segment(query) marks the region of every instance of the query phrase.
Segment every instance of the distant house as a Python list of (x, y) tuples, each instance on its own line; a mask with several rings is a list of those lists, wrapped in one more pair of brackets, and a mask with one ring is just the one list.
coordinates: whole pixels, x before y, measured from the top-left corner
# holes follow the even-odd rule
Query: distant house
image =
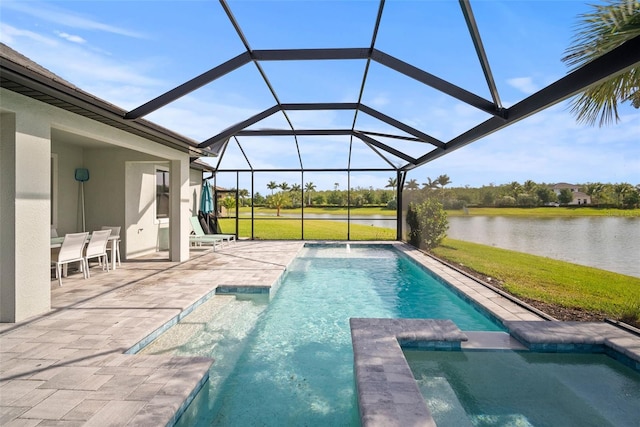
[(552, 189), (556, 195), (560, 194), (561, 190), (568, 189), (572, 192), (573, 196), (573, 200), (568, 205), (591, 205), (591, 196), (581, 191), (579, 186), (567, 183), (558, 183), (554, 185), (553, 184)]

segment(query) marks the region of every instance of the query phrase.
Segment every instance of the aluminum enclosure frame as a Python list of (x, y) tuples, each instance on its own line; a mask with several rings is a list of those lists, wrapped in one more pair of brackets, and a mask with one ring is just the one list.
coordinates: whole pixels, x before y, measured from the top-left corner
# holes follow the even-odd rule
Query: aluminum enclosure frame
[[(356, 48), (284, 49), (253, 50), (226, 0), (218, 0), (246, 50), (235, 57), (126, 113), (122, 118), (134, 121), (250, 63), (256, 66), (275, 102), (273, 106), (240, 122), (234, 124), (198, 144), (198, 149), (205, 149), (219, 156), (218, 168), (231, 138), (238, 144), (252, 173), (262, 170), (253, 168), (241, 145), (241, 138), (251, 136), (289, 136), (294, 139), (301, 172), (308, 170), (303, 163), (297, 137), (305, 135), (323, 136), (345, 135), (350, 137), (348, 167), (350, 171), (352, 149), (354, 138), (363, 142), (390, 166), (389, 170), (397, 173), (396, 195), (400, 198), (407, 172), (430, 162), (554, 105), (583, 91), (590, 86), (637, 66), (640, 62), (640, 36), (630, 40), (599, 58), (568, 74), (564, 77), (508, 108), (503, 107), (469, 0), (459, 0), (459, 4), (492, 100), (488, 100), (375, 48), (380, 22), (384, 12), (385, 0), (380, 0), (369, 46)], [(425, 132), (361, 103), (371, 61), (410, 78), (490, 115), (489, 119), (447, 141), (441, 141)], [(282, 103), (260, 63), (271, 61), (303, 61), (308, 60), (366, 60), (357, 103)], [(351, 128), (339, 129), (297, 129), (292, 123), (286, 112), (295, 111), (353, 110), (353, 122)], [(356, 128), (358, 113), (366, 114), (399, 131), (397, 135), (370, 131)], [(377, 137), (407, 141), (425, 146), (422, 156), (415, 157), (380, 141)], [(251, 130), (247, 128), (277, 113), (282, 113), (290, 129), (265, 129)], [(401, 211), (398, 215), (398, 240), (401, 236)], [(393, 164), (393, 158), (407, 162), (399, 166)], [(216, 168), (220, 172), (232, 172)]]

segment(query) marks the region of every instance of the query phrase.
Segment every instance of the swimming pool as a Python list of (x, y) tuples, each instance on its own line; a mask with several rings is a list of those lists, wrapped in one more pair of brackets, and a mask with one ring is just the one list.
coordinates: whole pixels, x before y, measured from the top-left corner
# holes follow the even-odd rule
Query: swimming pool
[(493, 426), (599, 426), (636, 427), (640, 421), (640, 373), (603, 354), (517, 352), (511, 351), (465, 351), (441, 352), (405, 350), (405, 356), (438, 427)]
[[(176, 330), (188, 328), (191, 332), (177, 334), (179, 338), (169, 339), (164, 347), (153, 344), (143, 352), (200, 355), (210, 346), (209, 356), (214, 358), (209, 381), (179, 421), (177, 425), (360, 425), (354, 386), (353, 363), (349, 318), (450, 318), (463, 330), (500, 331), (502, 327), (466, 302), (415, 262), (390, 246), (344, 244), (334, 246), (307, 245), (289, 267), (275, 297), (267, 304), (264, 295), (255, 297), (244, 295), (225, 304), (215, 302), (217, 295), (179, 323)], [(218, 307), (209, 308), (209, 304), (222, 304)], [(193, 339), (187, 338), (190, 333), (196, 334)], [(209, 321), (207, 312), (215, 318)]]

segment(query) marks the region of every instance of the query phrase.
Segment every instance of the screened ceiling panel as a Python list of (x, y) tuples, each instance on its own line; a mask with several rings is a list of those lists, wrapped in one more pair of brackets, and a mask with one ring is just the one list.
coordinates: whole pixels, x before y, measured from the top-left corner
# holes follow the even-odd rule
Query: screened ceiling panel
[[(444, 142), (448, 141), (464, 130), (476, 125), (491, 117), (490, 115), (418, 81), (378, 64), (372, 64), (369, 71), (368, 84), (363, 95), (363, 103), (410, 126)], [(393, 91), (386, 89), (393, 86)], [(462, 117), (459, 112), (465, 113)]]
[(330, 109), (326, 110), (301, 111), (299, 110), (288, 111), (287, 113), (296, 129), (302, 130), (307, 129), (351, 129), (355, 113), (355, 110), (337, 110)]
[[(548, 10), (548, 16), (560, 17), (569, 25), (576, 20), (576, 6), (571, 2), (537, 1), (404, 1), (321, 2), (221, 1), (210, 9), (230, 22), (215, 28), (216, 42), (224, 44), (211, 58), (228, 58), (206, 68), (206, 60), (198, 59), (198, 72), (193, 72), (190, 79), (127, 113), (124, 118), (132, 120), (146, 117), (202, 142), (198, 146), (222, 157), (219, 168), (284, 169), (312, 168), (316, 165), (344, 165), (349, 169), (364, 166), (397, 168), (401, 174), (427, 164), (565, 100), (602, 79), (629, 69), (640, 61), (640, 40), (631, 40), (598, 59), (567, 75), (567, 69), (560, 59), (570, 42), (570, 31), (541, 19), (529, 19), (533, 11)], [(560, 38), (553, 33), (558, 27), (564, 29)], [(191, 118), (188, 111), (199, 112)]]
[[(573, 31), (577, 22), (576, 5), (581, 6), (581, 3), (566, 1), (517, 1), (505, 3), (486, 1), (476, 1), (472, 3), (475, 19), (481, 32), (482, 40), (491, 64), (493, 74), (505, 106), (510, 106), (566, 75), (569, 69), (561, 60), (567, 47), (571, 45)], [(554, 21), (562, 21), (567, 23), (567, 31), (559, 32), (550, 19), (538, 19), (540, 15), (552, 16)], [(587, 11), (589, 2), (584, 2), (582, 10)], [(499, 26), (491, 25), (497, 21), (501, 22)], [(509, 55), (499, 54), (506, 50)]]
[(469, 31), (466, 25), (460, 4), (454, 1), (400, 2), (386, 2), (376, 44), (376, 48), (414, 66), (488, 99), (491, 98)]
[[(255, 1), (229, 2), (230, 8), (252, 49), (297, 48), (365, 47), (370, 44), (378, 7), (378, 3), (371, 1), (279, 1), (275, 2)], [(261, 18), (265, 16), (270, 16), (269, 21)], [(249, 21), (253, 25), (244, 25)], [(275, 27), (279, 31), (272, 31)]]
[(332, 60), (321, 61), (308, 60), (304, 61), (264, 61), (261, 65), (278, 96), (282, 103), (296, 103), (357, 102), (361, 83), (366, 64), (366, 60), (346, 60), (342, 61)]
[[(368, 168), (373, 169), (394, 169), (399, 167), (406, 163), (406, 161), (378, 147), (372, 145), (368, 145), (360, 139), (354, 137), (352, 141), (350, 162), (349, 165), (351, 169), (364, 169)], [(379, 141), (381, 139), (376, 137)]]
[(238, 142), (249, 159), (251, 164), (254, 169), (300, 169), (300, 162), (295, 139), (291, 136), (270, 136), (268, 137), (236, 137)]
[(197, 140), (204, 140), (226, 129), (230, 124), (242, 121), (274, 105), (275, 102), (254, 64), (248, 64), (237, 69), (231, 74), (224, 75), (193, 92), (174, 101), (149, 114), (148, 118), (154, 122)]
[(333, 136), (325, 135), (323, 136), (298, 136), (298, 142), (302, 159), (302, 163), (305, 169), (332, 168), (348, 168), (349, 144), (350, 136), (346, 135), (341, 135)]
[(279, 110), (259, 121), (246, 127), (246, 130), (254, 130), (281, 129), (290, 129), (289, 121), (286, 120), (288, 115), (290, 120), (290, 114), (285, 114), (285, 111)]

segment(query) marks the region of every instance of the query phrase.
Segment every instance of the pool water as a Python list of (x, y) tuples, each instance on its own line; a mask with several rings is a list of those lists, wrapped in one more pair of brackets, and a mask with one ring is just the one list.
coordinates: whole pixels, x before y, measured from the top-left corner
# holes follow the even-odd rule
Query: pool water
[(596, 426), (637, 427), (640, 423), (640, 373), (602, 354), (470, 351), (452, 352), (405, 351), (405, 356), (417, 380), (422, 393), (438, 427), (493, 426)]
[[(202, 310), (216, 313), (211, 322), (202, 319), (190, 320), (191, 315), (207, 317), (198, 313), (200, 308), (180, 322), (198, 324), (210, 337), (211, 356), (216, 360), (211, 369), (210, 380), (179, 421), (178, 425), (268, 426), (297, 425), (314, 425), (348, 426), (360, 424), (354, 387), (353, 356), (349, 324), (350, 317), (395, 318), (450, 318), (463, 330), (490, 331), (502, 330), (500, 326), (472, 307), (410, 259), (390, 247), (351, 245), (350, 249), (342, 245), (337, 247), (306, 246), (288, 268), (276, 296), (267, 305), (245, 298), (226, 304), (227, 309), (207, 308), (210, 303), (203, 304)], [(182, 337), (177, 344), (169, 337), (164, 347), (176, 354), (203, 354), (200, 350), (206, 348), (198, 332), (194, 346)], [(163, 353), (162, 346), (144, 352)], [(226, 309), (241, 316), (226, 316)], [(227, 339), (223, 346), (219, 344), (218, 339)], [(231, 354), (224, 352), (228, 345)]]

